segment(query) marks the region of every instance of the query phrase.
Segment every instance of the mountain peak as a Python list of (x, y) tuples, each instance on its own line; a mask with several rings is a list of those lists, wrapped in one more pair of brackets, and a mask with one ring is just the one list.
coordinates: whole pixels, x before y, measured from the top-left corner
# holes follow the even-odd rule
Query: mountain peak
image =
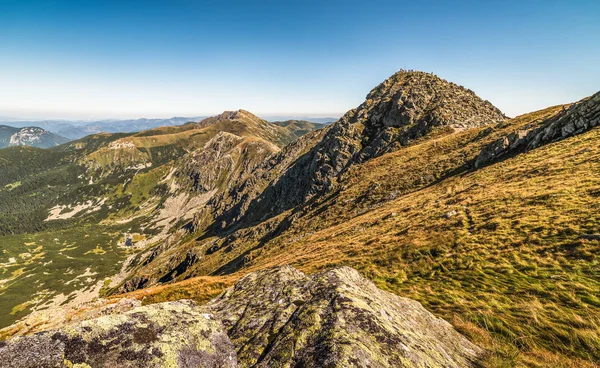
[(257, 123), (263, 122), (264, 120), (255, 115), (248, 111), (241, 109), (233, 111), (224, 111), (223, 113), (213, 116), (207, 118), (197, 123), (198, 127), (204, 127), (215, 124), (219, 123), (235, 121), (246, 123), (252, 122)]
[(257, 119), (261, 119), (247, 110), (239, 109), (240, 110), (230, 111), (225, 111), (222, 113), (218, 115), (213, 117), (216, 121), (233, 120), (237, 120), (250, 119), (252, 120)]
[[(360, 106), (347, 112), (342, 118), (327, 128), (320, 140), (313, 145), (303, 157), (290, 166), (276, 183), (266, 189), (261, 198), (253, 203), (253, 207), (248, 211), (249, 221), (257, 220), (252, 216), (258, 216), (275, 211), (283, 211), (305, 202), (314, 196), (330, 190), (334, 182), (351, 166), (396, 150), (417, 140), (429, 136), (437, 129), (449, 128), (448, 133), (453, 129), (466, 129), (499, 122), (506, 119), (505, 115), (490, 103), (481, 99), (472, 91), (442, 79), (430, 73), (402, 70), (394, 74), (374, 88)], [(239, 215), (235, 212), (232, 217)]]
[(373, 89), (367, 96), (366, 100), (358, 109), (358, 117), (368, 119), (371, 124), (387, 127), (409, 127), (413, 125), (418, 125), (415, 132), (418, 136), (435, 126), (449, 126), (462, 129), (480, 126), (505, 120), (506, 116), (497, 108), (487, 101), (482, 100), (471, 90), (445, 80), (432, 73), (400, 70)]

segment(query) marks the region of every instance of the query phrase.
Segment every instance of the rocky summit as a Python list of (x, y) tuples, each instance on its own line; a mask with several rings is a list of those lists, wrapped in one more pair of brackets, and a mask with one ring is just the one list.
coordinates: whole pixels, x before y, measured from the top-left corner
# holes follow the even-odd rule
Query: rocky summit
[(344, 267), (308, 276), (288, 265), (247, 275), (204, 307), (186, 300), (136, 307), (126, 312), (75, 323), (55, 330), (13, 339), (0, 345), (0, 366), (16, 368), (75, 367), (323, 367), (472, 367), (483, 351), (461, 335), (447, 322), (431, 314), (417, 302), (380, 290), (352, 269)]

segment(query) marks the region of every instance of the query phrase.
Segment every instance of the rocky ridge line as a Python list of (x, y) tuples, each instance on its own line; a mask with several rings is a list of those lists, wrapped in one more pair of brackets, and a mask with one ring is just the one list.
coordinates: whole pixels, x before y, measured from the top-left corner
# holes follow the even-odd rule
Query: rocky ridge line
[(600, 125), (600, 92), (580, 101), (565, 109), (555, 116), (550, 118), (538, 125), (513, 132), (496, 140), (482, 149), (480, 153), (474, 161), (474, 167), (479, 168), (503, 157), (509, 156), (516, 153), (533, 149), (546, 144), (580, 134), (597, 126)]
[[(321, 140), (314, 144), (310, 150), (295, 160), (278, 179), (270, 183), (263, 192), (247, 197), (249, 202), (233, 208), (220, 217), (227, 224), (245, 216), (247, 221), (256, 222), (294, 207), (330, 190), (339, 176), (352, 165), (379, 156), (427, 135), (437, 129), (467, 129), (506, 121), (505, 115), (490, 103), (481, 99), (472, 91), (444, 80), (430, 73), (411, 71), (399, 71), (371, 91), (367, 96), (366, 101), (357, 108), (349, 111), (338, 121), (328, 127)], [(264, 170), (277, 170), (278, 162), (274, 162), (273, 166)], [(249, 209), (244, 213), (239, 212), (240, 208)]]

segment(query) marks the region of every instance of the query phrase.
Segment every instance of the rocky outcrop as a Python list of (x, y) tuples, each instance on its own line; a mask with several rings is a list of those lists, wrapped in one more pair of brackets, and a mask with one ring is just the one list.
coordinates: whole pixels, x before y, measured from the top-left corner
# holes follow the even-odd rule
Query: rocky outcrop
[(482, 149), (480, 153), (474, 161), (474, 167), (479, 168), (501, 158), (514, 154), (536, 148), (543, 145), (579, 134), (600, 125), (600, 92), (576, 103), (552, 117), (536, 125), (512, 132), (509, 134), (501, 137)]
[(128, 311), (79, 322), (53, 330), (0, 343), (0, 367), (24, 368), (43, 367), (274, 367), (470, 367), (475, 365), (482, 351), (460, 334), (447, 322), (431, 314), (415, 301), (397, 296), (379, 289), (352, 269), (344, 267), (308, 276), (288, 265), (247, 275), (204, 307), (189, 301), (170, 302), (134, 308)]
[(207, 308), (219, 318), (225, 326), (238, 354), (240, 365), (246, 367), (464, 367), (473, 366), (481, 350), (453, 329), (449, 323), (431, 314), (416, 301), (399, 297), (379, 289), (352, 269), (345, 267), (308, 276), (289, 266), (248, 274), (219, 297), (208, 304)]
[(207, 368), (228, 367), (237, 367), (235, 352), (221, 324), (191, 301), (179, 301), (135, 308), (123, 314), (110, 315), (30, 336), (20, 337), (0, 344), (0, 367), (23, 368), (78, 367), (203, 367)]

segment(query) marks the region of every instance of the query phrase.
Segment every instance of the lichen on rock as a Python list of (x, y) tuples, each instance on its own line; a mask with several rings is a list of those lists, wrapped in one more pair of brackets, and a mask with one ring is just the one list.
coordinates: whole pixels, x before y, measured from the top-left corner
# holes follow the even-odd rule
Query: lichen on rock
[(193, 367), (218, 368), (253, 367), (431, 367), (473, 367), (483, 351), (455, 330), (449, 323), (425, 310), (419, 302), (382, 291), (351, 268), (343, 267), (308, 276), (290, 266), (283, 266), (246, 275), (233, 286), (203, 307), (186, 300), (138, 307), (125, 312), (71, 324), (55, 330), (17, 338), (0, 344), (0, 367), (24, 368), (43, 367)]
[(210, 368), (223, 367), (237, 368), (237, 359), (231, 343), (219, 321), (206, 314), (193, 302), (184, 300), (139, 307), (125, 313), (102, 317), (66, 326), (57, 330), (39, 333), (31, 336), (19, 337), (4, 343), (0, 348), (0, 366), (13, 368), (78, 367), (202, 367)]

